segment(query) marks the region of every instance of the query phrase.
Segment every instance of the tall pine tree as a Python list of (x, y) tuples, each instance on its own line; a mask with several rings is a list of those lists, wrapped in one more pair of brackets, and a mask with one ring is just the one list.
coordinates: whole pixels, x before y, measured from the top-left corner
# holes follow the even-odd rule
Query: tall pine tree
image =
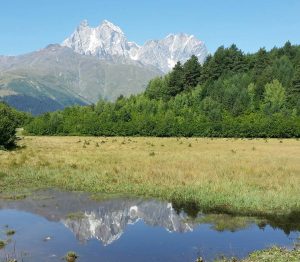
[(183, 67), (184, 73), (184, 89), (187, 90), (196, 87), (199, 82), (199, 80), (201, 72), (201, 66), (199, 62), (197, 57), (194, 55), (192, 55), (190, 59), (185, 63)]
[(184, 70), (180, 62), (177, 62), (173, 69), (169, 74), (169, 76), (168, 87), (166, 91), (167, 95), (171, 97), (176, 95), (184, 90)]

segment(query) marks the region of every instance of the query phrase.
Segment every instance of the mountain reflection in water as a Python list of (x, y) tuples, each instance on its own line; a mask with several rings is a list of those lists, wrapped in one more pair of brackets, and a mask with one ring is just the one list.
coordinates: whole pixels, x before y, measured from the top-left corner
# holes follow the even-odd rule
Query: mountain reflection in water
[[(15, 247), (30, 254), (28, 258), (23, 258), (19, 261), (61, 261), (61, 257), (69, 250), (75, 250), (79, 255), (79, 261), (97, 261), (101, 258), (106, 261), (194, 261), (199, 255), (210, 261), (219, 255), (223, 255), (243, 257), (253, 250), (265, 248), (274, 244), (292, 247), (294, 240), (299, 236), (298, 229), (285, 232), (283, 228), (270, 224), (267, 220), (247, 217), (234, 217), (222, 214), (199, 214), (195, 217), (189, 217), (185, 212), (181, 212), (170, 203), (160, 201), (128, 198), (105, 198), (100, 201), (91, 200), (88, 194), (80, 193), (73, 193), (52, 190), (45, 192), (38, 192), (23, 200), (12, 201), (0, 200), (0, 227), (7, 225), (16, 229), (16, 233), (13, 237), (13, 242), (8, 244), (0, 253), (0, 261), (7, 253), (14, 251)], [(0, 239), (6, 236), (0, 233)], [(44, 238), (51, 239), (45, 242)]]
[(0, 209), (15, 209), (37, 214), (46, 218), (51, 221), (60, 221), (75, 234), (76, 238), (81, 241), (86, 241), (92, 239), (98, 239), (105, 245), (109, 245), (121, 237), (126, 227), (142, 220), (149, 226), (156, 226), (163, 227), (170, 232), (187, 232), (193, 230), (193, 224), (188, 222), (188, 216), (183, 212), (177, 213), (170, 203), (153, 200), (122, 198), (99, 201), (93, 201), (86, 194), (55, 191), (51, 191), (45, 192), (41, 192), (31, 198), (20, 201), (12, 201), (0, 202)]
[(134, 224), (140, 220), (143, 220), (147, 225), (164, 227), (168, 232), (185, 232), (192, 231), (192, 225), (186, 222), (186, 215), (182, 213), (178, 215), (170, 203), (163, 203), (155, 201), (123, 200), (125, 199), (120, 200), (111, 200), (103, 202), (100, 207), (92, 211), (85, 211), (81, 218), (75, 219), (62, 219), (62, 223), (74, 233), (78, 239), (84, 241), (95, 238), (101, 241), (105, 245), (110, 244), (121, 237), (127, 225)]

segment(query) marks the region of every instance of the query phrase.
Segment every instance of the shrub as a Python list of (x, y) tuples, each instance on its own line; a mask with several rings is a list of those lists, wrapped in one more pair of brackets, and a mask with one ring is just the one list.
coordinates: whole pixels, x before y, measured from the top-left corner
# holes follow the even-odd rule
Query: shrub
[(16, 129), (18, 124), (16, 115), (15, 115), (13, 110), (10, 107), (3, 103), (0, 103), (0, 147), (8, 148), (14, 145), (16, 140)]

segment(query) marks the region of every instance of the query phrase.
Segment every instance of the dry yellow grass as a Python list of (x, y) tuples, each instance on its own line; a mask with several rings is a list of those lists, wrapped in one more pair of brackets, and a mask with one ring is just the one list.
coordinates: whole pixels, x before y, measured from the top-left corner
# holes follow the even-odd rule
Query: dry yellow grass
[(164, 198), (184, 202), (194, 203), (209, 209), (223, 209), (228, 212), (247, 213), (284, 213), (300, 210), (300, 141), (292, 139), (288, 140), (268, 139), (243, 140), (239, 139), (177, 138), (163, 138), (113, 137), (109, 138), (99, 137), (23, 137), (18, 144), (25, 147), (14, 151), (0, 151), (0, 178), (0, 184), (2, 192), (15, 190), (19, 188), (36, 188), (52, 186), (70, 190), (79, 190), (93, 192), (127, 193), (131, 194)]

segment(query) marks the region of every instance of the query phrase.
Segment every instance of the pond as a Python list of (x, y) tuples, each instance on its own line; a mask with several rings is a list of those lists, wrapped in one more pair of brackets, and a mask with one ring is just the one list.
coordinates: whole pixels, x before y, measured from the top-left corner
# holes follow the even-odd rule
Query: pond
[(211, 261), (215, 258), (222, 256), (244, 258), (250, 252), (276, 245), (292, 248), (299, 236), (298, 225), (294, 227), (281, 227), (266, 220), (217, 214), (204, 214), (200, 212), (196, 217), (191, 217), (183, 211), (174, 208), (171, 203), (152, 200), (125, 198), (106, 198), (100, 201), (91, 200), (89, 195), (81, 193), (69, 193), (52, 190), (45, 192), (40, 192), (22, 200), (14, 201), (0, 200), (0, 239), (5, 241), (5, 246), (0, 249), (0, 261), (8, 261), (8, 258), (15, 258), (19, 261), (60, 261), (68, 251), (75, 251), (78, 256), (78, 261), (194, 261), (200, 256), (207, 261)]

